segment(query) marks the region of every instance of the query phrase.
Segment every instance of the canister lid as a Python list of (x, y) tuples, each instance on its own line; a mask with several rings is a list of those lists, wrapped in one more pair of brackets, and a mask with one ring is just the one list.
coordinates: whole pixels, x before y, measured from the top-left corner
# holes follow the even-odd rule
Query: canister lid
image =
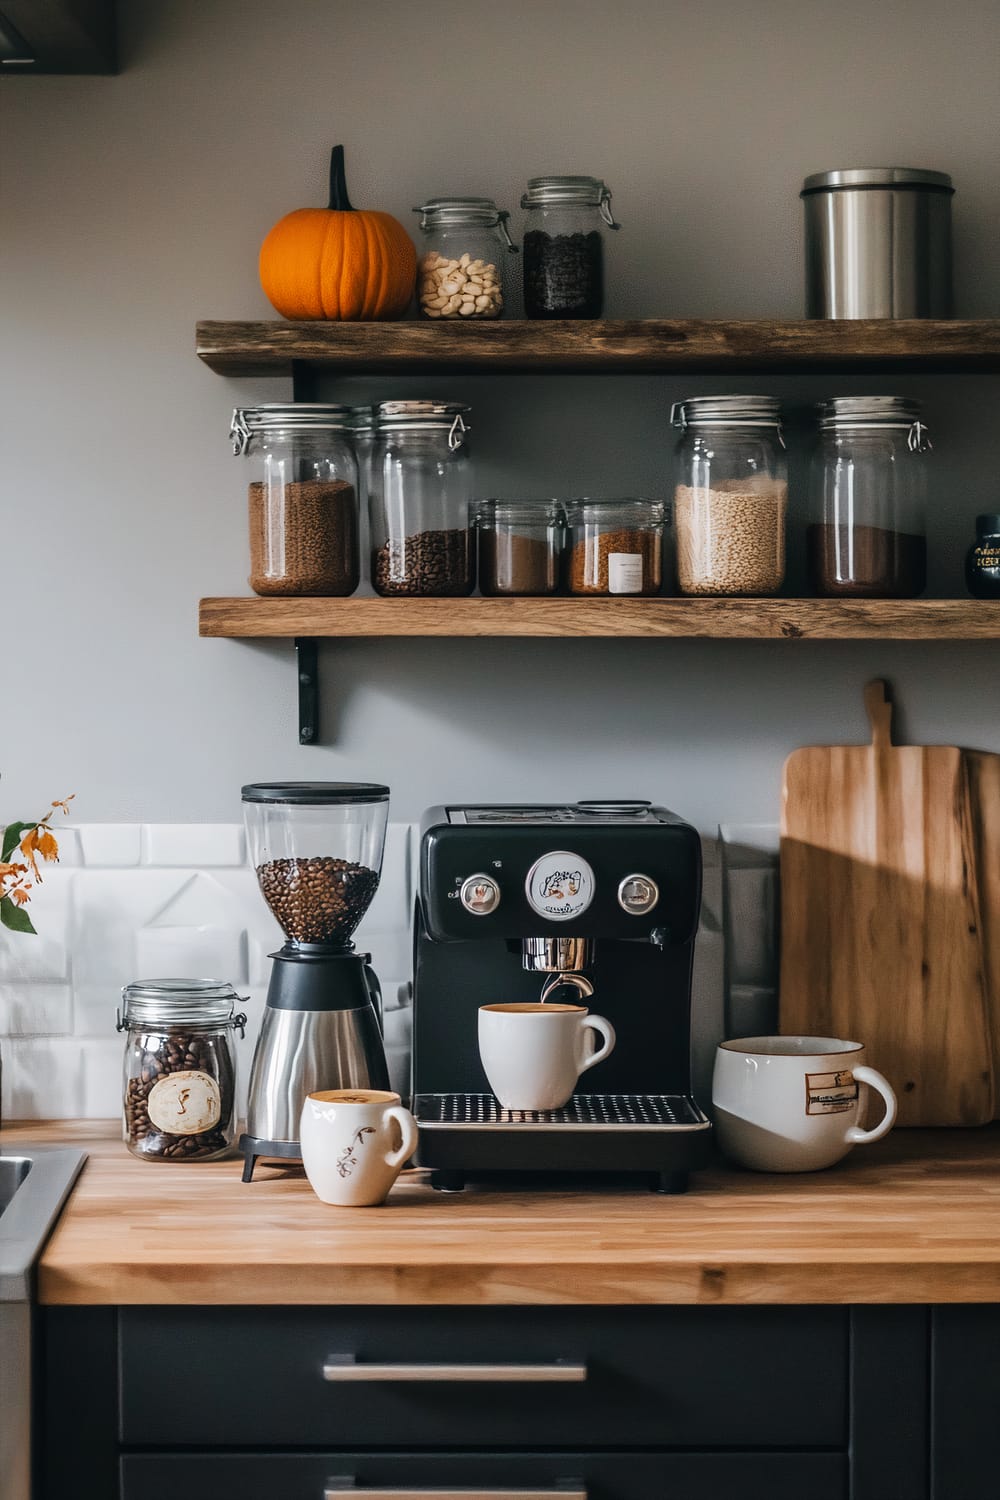
[(234, 455), (239, 456), (245, 452), (253, 435), (282, 431), (294, 432), (325, 431), (351, 432), (354, 408), (348, 405), (325, 403), (267, 403), (252, 407), (234, 409), (230, 431)]
[(525, 209), (578, 206), (598, 208), (609, 227), (620, 228), (610, 212), (611, 191), (603, 180), (592, 176), (556, 174), (540, 176), (531, 178), (521, 199), (521, 207)]
[(1000, 514), (994, 513), (976, 515), (976, 532), (979, 537), (1000, 535)]
[(587, 524), (634, 525), (659, 525), (670, 518), (668, 508), (663, 502), (643, 497), (633, 497), (605, 499), (582, 497), (565, 501), (564, 506), (567, 522), (571, 525)]
[(383, 401), (375, 407), (375, 427), (377, 432), (422, 431), (443, 431), (448, 433), (449, 447), (454, 451), (462, 446), (470, 425), (467, 419), (471, 408), (464, 404), (427, 400)]
[(241, 1027), (247, 1018), (236, 1013), (236, 1003), (243, 999), (230, 983), (206, 978), (164, 978), (132, 982), (121, 989), (122, 1003), (118, 1018), (119, 1031), (131, 1023), (169, 1026), (178, 1024), (203, 1025), (231, 1023)]
[(429, 199), (411, 211), (421, 214), (421, 229), (428, 229), (452, 226), (475, 225), (483, 227), (495, 227), (501, 220), (510, 217), (507, 213), (500, 211), (494, 199), (475, 197), (439, 197)]
[(818, 403), (821, 428), (825, 429), (858, 426), (908, 426), (920, 420), (922, 408), (920, 402), (912, 398), (900, 396), (869, 396), (833, 397)]
[(243, 785), (241, 795), (244, 802), (294, 805), (298, 806), (357, 805), (389, 801), (390, 789), (383, 784), (330, 782), (290, 782), (286, 783), (262, 783)]
[(820, 191), (850, 188), (920, 188), (954, 194), (951, 176), (946, 173), (922, 169), (894, 167), (839, 169), (810, 175), (805, 179), (801, 196)]
[(672, 425), (684, 429), (691, 427), (781, 427), (781, 401), (772, 395), (742, 395), (700, 396), (687, 398), (672, 405), (670, 419)]
[(471, 512), (473, 522), (481, 527), (489, 527), (499, 524), (507, 524), (542, 527), (558, 523), (562, 518), (562, 505), (557, 499), (503, 499), (497, 498), (472, 501)]

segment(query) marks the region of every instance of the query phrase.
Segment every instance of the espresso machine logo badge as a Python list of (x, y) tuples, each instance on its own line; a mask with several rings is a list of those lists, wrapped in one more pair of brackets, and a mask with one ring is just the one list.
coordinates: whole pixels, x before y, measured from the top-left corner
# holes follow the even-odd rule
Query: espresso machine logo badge
[(594, 897), (595, 880), (592, 868), (582, 857), (566, 851), (555, 851), (541, 857), (530, 870), (526, 883), (526, 892), (530, 905), (540, 915), (554, 921), (566, 921), (577, 917), (589, 907)]

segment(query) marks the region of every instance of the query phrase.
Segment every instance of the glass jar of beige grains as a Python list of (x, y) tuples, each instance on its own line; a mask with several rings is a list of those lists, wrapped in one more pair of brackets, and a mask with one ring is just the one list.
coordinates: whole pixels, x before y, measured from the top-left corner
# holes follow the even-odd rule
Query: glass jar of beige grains
[(654, 595), (660, 592), (662, 580), (662, 535), (665, 511), (662, 502), (639, 498), (608, 500), (580, 499), (565, 502), (564, 506), (567, 530), (566, 577), (568, 591), (575, 595)]
[(709, 596), (763, 596), (776, 594), (784, 582), (788, 491), (785, 447), (782, 434), (780, 402), (771, 396), (699, 396), (674, 404), (670, 422), (682, 431), (676, 452), (676, 483), (674, 495), (678, 582), (681, 594)]

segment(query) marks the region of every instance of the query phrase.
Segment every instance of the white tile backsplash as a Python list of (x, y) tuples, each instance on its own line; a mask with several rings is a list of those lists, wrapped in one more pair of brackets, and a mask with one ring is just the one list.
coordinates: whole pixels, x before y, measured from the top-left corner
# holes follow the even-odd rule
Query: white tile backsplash
[[(246, 998), (247, 1037), (238, 1043), (243, 1100), (270, 974), (270, 955), (284, 940), (260, 893), (255, 873), (246, 861), (244, 833), (239, 824), (84, 824), (58, 830), (61, 863), (48, 869), (29, 907), (38, 936), (0, 931), (0, 1045), (3, 1057), (3, 1113), (6, 1118), (114, 1117), (120, 1111), (123, 1040), (113, 1029), (122, 986), (134, 979), (172, 975), (220, 977), (232, 981)], [(392, 824), (388, 828), (382, 878), (373, 906), (357, 936), (358, 946), (370, 952), (391, 1005), (409, 975), (412, 900), (410, 824)], [(393, 1054), (397, 1070), (402, 1064), (399, 1018), (394, 1023)]]

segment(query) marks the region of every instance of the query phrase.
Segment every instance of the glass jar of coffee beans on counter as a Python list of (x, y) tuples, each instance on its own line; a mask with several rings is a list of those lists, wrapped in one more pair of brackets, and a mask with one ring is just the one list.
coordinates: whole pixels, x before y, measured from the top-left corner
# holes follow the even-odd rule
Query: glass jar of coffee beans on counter
[(377, 594), (390, 597), (458, 597), (470, 594), (476, 581), (470, 527), (471, 466), (468, 447), (469, 407), (459, 404), (426, 400), (385, 401), (377, 406), (370, 476), (371, 581)]
[(250, 587), (261, 596), (350, 596), (360, 581), (358, 473), (354, 441), (355, 410), (350, 407), (330, 404), (269, 404), (234, 410), (230, 433), (234, 455), (248, 457), (253, 471), (249, 485)]
[(578, 499), (565, 502), (567, 541), (564, 570), (568, 592), (574, 595), (655, 595), (660, 593), (662, 581), (662, 542), (665, 508), (661, 502), (640, 498), (606, 500)]
[(480, 591), (486, 596), (540, 596), (554, 594), (559, 590), (564, 531), (563, 509), (557, 500), (513, 500), (491, 499), (477, 502), (474, 518), (478, 542), (478, 566)]
[(779, 399), (768, 396), (696, 396), (673, 405), (670, 422), (682, 432), (676, 449), (676, 482), (674, 501), (679, 591), (684, 595), (757, 597), (776, 594), (784, 582), (788, 493), (786, 458)]
[(584, 176), (544, 176), (530, 179), (520, 204), (527, 212), (523, 249), (524, 316), (529, 319), (596, 319), (602, 316), (604, 301), (604, 228), (620, 229), (610, 210), (611, 192), (601, 179)]
[(235, 1008), (241, 998), (230, 984), (206, 979), (163, 979), (131, 983), (124, 988), (116, 1029), (125, 1032), (123, 1138), (131, 1154), (150, 1160), (208, 1161), (227, 1155), (233, 1144), (235, 1131), (237, 1063), (235, 1032), (243, 1036), (247, 1016)]
[(421, 215), (422, 246), (418, 263), (418, 304), (422, 316), (432, 319), (497, 319), (503, 314), (507, 299), (505, 261), (517, 251), (507, 228), (508, 213), (500, 210), (491, 198), (434, 198), (413, 211)]

